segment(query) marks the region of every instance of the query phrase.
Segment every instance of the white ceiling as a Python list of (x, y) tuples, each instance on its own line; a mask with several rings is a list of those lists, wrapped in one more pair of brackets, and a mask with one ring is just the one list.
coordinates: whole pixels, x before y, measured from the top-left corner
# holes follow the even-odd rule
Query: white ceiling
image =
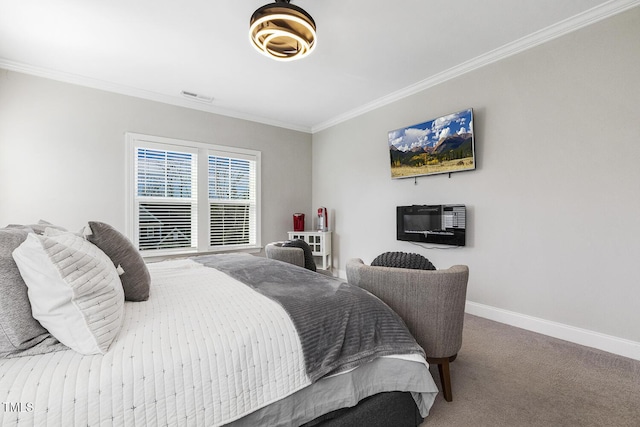
[[(310, 57), (294, 62), (276, 62), (257, 53), (248, 42), (249, 19), (254, 10), (272, 0), (0, 0), (0, 67), (145, 98), (309, 132), (317, 131), (373, 108), (638, 5), (640, 0), (389, 0), (293, 0), (292, 3), (305, 9), (317, 23), (318, 45)], [(185, 99), (180, 92), (184, 90), (215, 97), (211, 105)]]

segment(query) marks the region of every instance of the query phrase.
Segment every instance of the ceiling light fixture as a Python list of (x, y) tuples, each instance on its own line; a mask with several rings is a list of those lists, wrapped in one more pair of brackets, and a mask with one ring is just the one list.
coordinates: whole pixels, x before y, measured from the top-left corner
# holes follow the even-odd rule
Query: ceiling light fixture
[(312, 17), (305, 11), (299, 7), (289, 4), (289, 0), (276, 0), (276, 2), (261, 7), (254, 12), (250, 21), (250, 38), (253, 46), (261, 53), (273, 59), (287, 61), (303, 58), (312, 52), (316, 44), (316, 25)]

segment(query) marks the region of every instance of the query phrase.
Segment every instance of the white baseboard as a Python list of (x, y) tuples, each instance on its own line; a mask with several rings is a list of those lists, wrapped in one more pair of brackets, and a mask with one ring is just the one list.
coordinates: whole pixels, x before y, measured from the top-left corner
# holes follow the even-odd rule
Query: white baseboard
[(599, 333), (518, 313), (489, 306), (473, 302), (467, 301), (465, 311), (470, 314), (538, 333), (582, 345), (594, 348), (640, 361), (640, 343), (625, 339)]

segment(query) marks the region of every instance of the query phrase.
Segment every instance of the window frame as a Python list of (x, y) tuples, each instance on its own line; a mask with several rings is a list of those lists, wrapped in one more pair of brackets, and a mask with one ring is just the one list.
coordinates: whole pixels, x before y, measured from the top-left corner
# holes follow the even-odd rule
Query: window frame
[[(126, 170), (125, 189), (125, 228), (127, 237), (139, 248), (138, 233), (137, 187), (136, 153), (138, 147), (169, 151), (173, 150), (189, 152), (195, 152), (197, 156), (196, 171), (197, 195), (195, 201), (197, 206), (196, 223), (191, 228), (197, 230), (196, 239), (196, 247), (184, 248), (159, 249), (140, 251), (143, 257), (148, 258), (181, 255), (237, 251), (245, 251), (252, 252), (261, 250), (261, 152), (255, 150), (163, 137), (127, 132), (125, 136), (126, 145), (125, 166)], [(248, 160), (255, 163), (255, 208), (254, 241), (246, 244), (211, 246), (209, 183), (209, 156), (226, 157)]]

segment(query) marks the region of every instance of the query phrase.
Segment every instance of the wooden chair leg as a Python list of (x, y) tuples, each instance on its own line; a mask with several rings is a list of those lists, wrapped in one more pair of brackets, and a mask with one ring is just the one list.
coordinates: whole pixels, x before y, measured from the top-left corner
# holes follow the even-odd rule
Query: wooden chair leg
[(442, 388), (444, 399), (448, 402), (452, 402), (452, 391), (450, 375), (449, 362), (455, 360), (456, 355), (450, 357), (444, 358), (427, 358), (428, 363), (434, 364), (438, 364), (438, 370), (441, 381)]
[(444, 397), (447, 402), (452, 402), (452, 389), (450, 377), (449, 360), (444, 358), (443, 362), (438, 365), (439, 373), (440, 374)]

